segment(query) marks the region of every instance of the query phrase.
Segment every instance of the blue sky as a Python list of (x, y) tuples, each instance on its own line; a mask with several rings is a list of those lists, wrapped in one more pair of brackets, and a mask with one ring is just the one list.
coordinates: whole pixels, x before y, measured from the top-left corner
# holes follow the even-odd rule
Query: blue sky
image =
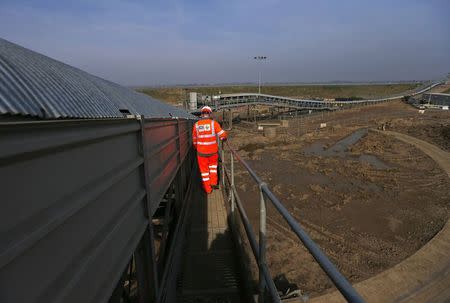
[[(298, 82), (407, 80), (440, 78), (450, 72), (450, 0), (407, 0), (386, 1), (344, 0), (340, 1), (242, 0), (183, 1), (97, 0), (62, 1), (52, 0), (0, 0), (0, 37), (80, 68), (94, 74), (125, 85), (163, 85), (201, 83), (256, 82), (260, 68), (264, 82)], [(265, 55), (269, 60), (259, 64), (252, 58), (257, 55)]]

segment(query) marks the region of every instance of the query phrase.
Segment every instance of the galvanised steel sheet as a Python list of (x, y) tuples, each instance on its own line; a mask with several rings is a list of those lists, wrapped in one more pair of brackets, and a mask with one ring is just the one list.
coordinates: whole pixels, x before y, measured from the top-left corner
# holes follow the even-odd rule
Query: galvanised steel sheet
[(17, 45), (0, 38), (0, 115), (21, 115), (46, 119), (65, 118), (123, 118), (126, 111), (134, 115), (143, 115), (147, 117), (162, 118), (178, 117), (183, 118), (195, 118), (183, 110), (171, 106), (132, 90), (111, 82), (89, 74), (83, 71)]
[(150, 120), (145, 121), (144, 135), (146, 150), (146, 159), (148, 162), (148, 171), (146, 172), (150, 181), (150, 185), (151, 215), (155, 212), (159, 202), (162, 198), (178, 169), (192, 145), (190, 144), (191, 140), (191, 136), (190, 132), (185, 130), (191, 128), (192, 122), (188, 120)]
[(142, 157), (139, 152), (139, 124), (135, 121), (86, 121), (13, 124), (0, 127), (0, 182), (2, 189), (0, 220), (0, 302), (105, 302), (109, 297), (147, 224), (144, 209), (145, 191), (141, 177)]
[[(6, 123), (0, 124), (0, 181), (2, 192), (0, 219), (0, 302), (106, 302), (110, 296), (148, 224), (143, 149), (141, 143), (141, 123), (135, 119), (113, 119), (109, 120), (82, 120)], [(149, 173), (151, 201), (149, 209), (156, 209), (190, 148), (190, 131), (180, 132), (181, 129), (189, 129), (193, 121), (169, 119), (165, 120), (146, 120), (144, 134)]]

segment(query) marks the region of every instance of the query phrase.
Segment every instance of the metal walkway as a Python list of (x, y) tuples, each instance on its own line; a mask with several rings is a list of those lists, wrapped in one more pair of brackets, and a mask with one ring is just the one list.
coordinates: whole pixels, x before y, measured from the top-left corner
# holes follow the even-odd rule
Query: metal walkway
[(239, 281), (233, 244), (227, 221), (227, 213), (221, 190), (215, 190), (213, 193), (207, 196), (203, 193), (195, 195), (198, 199), (192, 201), (190, 214), (190, 220), (184, 250), (183, 265), (178, 281), (178, 302), (241, 302), (241, 296), (239, 286)]

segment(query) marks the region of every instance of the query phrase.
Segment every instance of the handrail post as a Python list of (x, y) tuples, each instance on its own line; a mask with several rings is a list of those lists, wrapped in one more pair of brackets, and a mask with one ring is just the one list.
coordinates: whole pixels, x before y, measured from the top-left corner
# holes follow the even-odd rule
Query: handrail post
[(224, 146), (224, 142), (222, 141), (221, 145), (220, 143), (221, 148), (220, 153), (221, 151), (221, 158), (222, 162), (221, 169), (222, 183), (222, 187), (225, 188), (225, 183), (226, 185), (225, 178), (225, 157)]
[(259, 297), (258, 302), (263, 303), (265, 294), (266, 282), (264, 277), (262, 268), (266, 263), (266, 257), (265, 259), (266, 251), (266, 206), (265, 202), (264, 195), (262, 188), (266, 183), (261, 183), (259, 187), (260, 195), (260, 217), (259, 240), (259, 258), (258, 262), (259, 274)]
[(233, 226), (235, 222), (235, 220), (234, 222), (235, 214), (235, 201), (234, 190), (235, 186), (234, 175), (234, 157), (232, 152), (230, 152), (230, 161), (231, 179), (231, 187), (230, 191), (231, 197), (231, 215)]

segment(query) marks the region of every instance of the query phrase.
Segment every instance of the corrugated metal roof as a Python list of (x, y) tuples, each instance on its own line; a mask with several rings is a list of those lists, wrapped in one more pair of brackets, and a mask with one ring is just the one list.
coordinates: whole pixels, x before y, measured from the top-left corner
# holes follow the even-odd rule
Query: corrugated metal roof
[(0, 115), (24, 115), (47, 119), (66, 118), (121, 118), (125, 115), (119, 110), (126, 110), (135, 115), (144, 115), (149, 118), (164, 118), (169, 117), (196, 118), (185, 111), (171, 106), (162, 102), (114, 83), (92, 75), (81, 70), (22, 47), (0, 38)]

